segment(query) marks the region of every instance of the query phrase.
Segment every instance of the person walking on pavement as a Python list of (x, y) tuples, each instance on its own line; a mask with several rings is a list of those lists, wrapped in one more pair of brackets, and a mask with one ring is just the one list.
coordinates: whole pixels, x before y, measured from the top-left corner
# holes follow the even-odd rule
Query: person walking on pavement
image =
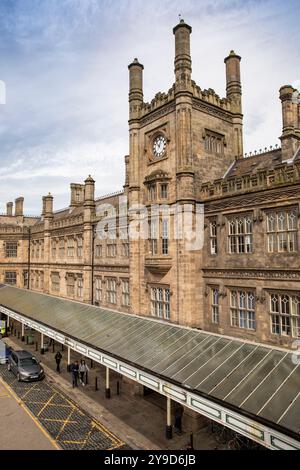
[(55, 356), (56, 364), (56, 370), (59, 374), (60, 372), (60, 364), (62, 357), (62, 353), (61, 355), (60, 351), (58, 351)]
[(177, 430), (177, 431), (180, 435), (182, 432), (182, 424), (183, 408), (180, 404), (175, 410), (175, 421), (174, 426)]
[(85, 375), (89, 370), (88, 366), (86, 365), (85, 360), (81, 360), (79, 367), (80, 381), (83, 387), (84, 385), (85, 387)]
[(79, 366), (78, 361), (76, 361), (71, 365), (72, 381), (73, 388), (76, 387), (78, 387), (79, 368)]

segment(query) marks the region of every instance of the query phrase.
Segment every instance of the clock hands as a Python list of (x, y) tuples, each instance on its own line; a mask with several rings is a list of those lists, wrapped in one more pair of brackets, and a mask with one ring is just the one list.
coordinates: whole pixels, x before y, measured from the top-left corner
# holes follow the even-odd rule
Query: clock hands
[(166, 146), (166, 142), (164, 137), (163, 136), (158, 136), (154, 142), (153, 147), (154, 154), (158, 157), (161, 157), (164, 153), (164, 151)]

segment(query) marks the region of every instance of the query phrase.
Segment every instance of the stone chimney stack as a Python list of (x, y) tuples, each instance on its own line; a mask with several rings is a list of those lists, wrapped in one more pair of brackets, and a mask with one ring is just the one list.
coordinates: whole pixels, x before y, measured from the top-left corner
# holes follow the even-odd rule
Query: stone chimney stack
[(41, 213), (42, 217), (45, 215), (45, 200), (46, 196), (43, 196), (42, 199), (42, 215)]
[(22, 197), (20, 197), (15, 200), (15, 216), (23, 216), (23, 210), (24, 198)]
[(133, 62), (128, 66), (129, 72), (129, 119), (131, 120), (138, 119), (140, 114), (140, 110), (142, 106), (143, 102), (143, 72), (144, 66), (140, 63), (136, 57)]
[(45, 202), (45, 210), (44, 217), (47, 218), (53, 218), (53, 196), (49, 193), (48, 195), (43, 198)]
[(84, 184), (81, 184), (71, 183), (70, 187), (71, 189), (71, 198), (70, 207), (76, 207), (83, 204), (84, 202), (84, 188), (85, 188)]
[(85, 265), (85, 271), (83, 283), (83, 301), (89, 303), (93, 302), (92, 294), (92, 286), (93, 282), (92, 269), (91, 265), (93, 262), (92, 256), (93, 250), (94, 236), (93, 217), (95, 213), (95, 182), (91, 176), (89, 175), (85, 181), (84, 190), (84, 212), (83, 247), (83, 261)]
[(192, 30), (191, 26), (185, 23), (185, 22), (182, 18), (179, 23), (173, 28), (173, 32), (175, 36), (175, 59), (174, 64), (176, 84), (177, 88), (181, 91), (183, 89), (189, 88), (191, 84), (192, 62), (190, 52), (190, 37)]
[(7, 216), (13, 216), (13, 202), (8, 202), (6, 205), (6, 210), (7, 208), (6, 212)]
[(128, 187), (129, 183), (129, 157), (130, 159), (129, 155), (126, 155), (125, 158), (125, 182), (124, 187)]
[(285, 161), (291, 159), (294, 155), (300, 145), (300, 122), (299, 115), (300, 99), (299, 92), (290, 85), (286, 85), (281, 87), (279, 92), (282, 105), (282, 116), (283, 128), (282, 135), (280, 138), (282, 145), (282, 160)]
[(226, 95), (231, 104), (231, 110), (234, 114), (233, 118), (234, 136), (234, 155), (237, 160), (243, 158), (243, 126), (242, 103), (242, 91), (241, 82), (240, 65), (241, 57), (232, 50), (230, 53), (224, 60), (226, 67)]
[(238, 113), (242, 113), (242, 91), (241, 82), (240, 65), (241, 57), (232, 50), (228, 56), (224, 60), (226, 67), (226, 88), (227, 98), (233, 102), (234, 106), (234, 111)]
[(300, 90), (298, 93), (298, 130), (300, 133)]
[(85, 179), (84, 192), (84, 205), (85, 207), (90, 206), (94, 206), (95, 204), (95, 182), (91, 176), (90, 174), (86, 180)]

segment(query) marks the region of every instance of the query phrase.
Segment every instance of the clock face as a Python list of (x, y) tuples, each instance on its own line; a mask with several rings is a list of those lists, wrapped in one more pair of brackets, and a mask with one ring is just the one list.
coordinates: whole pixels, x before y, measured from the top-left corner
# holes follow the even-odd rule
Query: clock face
[(161, 158), (165, 154), (167, 142), (165, 137), (162, 135), (160, 135), (156, 137), (153, 143), (153, 153), (156, 158)]

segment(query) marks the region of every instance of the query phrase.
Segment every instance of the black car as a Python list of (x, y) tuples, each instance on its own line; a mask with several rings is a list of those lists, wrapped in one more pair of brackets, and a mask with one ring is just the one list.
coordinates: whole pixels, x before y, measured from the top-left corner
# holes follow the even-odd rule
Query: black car
[(23, 350), (18, 351), (12, 351), (10, 356), (8, 360), (8, 370), (12, 371), (16, 376), (19, 381), (35, 381), (40, 380), (44, 378), (44, 371), (41, 365), (36, 357), (29, 352)]

